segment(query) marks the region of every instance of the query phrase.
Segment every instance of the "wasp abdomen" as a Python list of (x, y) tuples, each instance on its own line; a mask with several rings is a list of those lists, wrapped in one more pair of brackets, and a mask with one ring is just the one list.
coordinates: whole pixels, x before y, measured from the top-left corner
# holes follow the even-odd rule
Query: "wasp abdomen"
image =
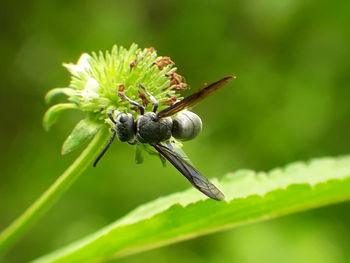
[(188, 140), (195, 138), (201, 130), (202, 128), (202, 123), (200, 117), (194, 113), (190, 111), (182, 111), (173, 119), (172, 136), (176, 138), (177, 139), (185, 141)]

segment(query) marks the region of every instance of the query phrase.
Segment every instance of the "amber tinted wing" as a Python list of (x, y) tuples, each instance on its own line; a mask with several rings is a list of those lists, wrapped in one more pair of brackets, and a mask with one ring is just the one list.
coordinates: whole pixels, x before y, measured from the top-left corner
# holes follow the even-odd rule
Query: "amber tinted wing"
[(181, 158), (174, 152), (167, 147), (158, 143), (157, 145), (151, 145), (166, 159), (181, 173), (189, 180), (192, 185), (204, 194), (213, 199), (221, 201), (225, 198), (223, 193), (217, 188), (205, 177), (202, 174), (186, 161)]
[(157, 117), (160, 118), (168, 117), (173, 115), (183, 110), (196, 104), (200, 101), (205, 98), (218, 89), (231, 80), (235, 78), (235, 76), (228, 76), (207, 86), (203, 88), (191, 95), (172, 105), (157, 113)]

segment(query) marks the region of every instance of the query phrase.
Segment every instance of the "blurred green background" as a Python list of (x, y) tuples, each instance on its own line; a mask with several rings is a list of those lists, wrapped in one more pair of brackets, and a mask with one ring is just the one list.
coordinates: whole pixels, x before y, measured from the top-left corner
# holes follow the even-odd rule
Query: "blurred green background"
[[(226, 75), (235, 74), (238, 78), (196, 107), (194, 111), (202, 117), (204, 128), (198, 139), (185, 143), (184, 149), (200, 171), (208, 177), (219, 177), (241, 168), (266, 170), (294, 161), (323, 156), (336, 156), (350, 153), (350, 1), (282, 0), (278, 1), (264, 0), (243, 1), (215, 0), (206, 1), (194, 0), (163, 1), (159, 0), (99, 1), (39, 1), (3, 2), (0, 19), (1, 89), (1, 137), (0, 230), (5, 227), (28, 207), (60, 174), (77, 157), (78, 153), (60, 156), (60, 147), (81, 115), (76, 112), (65, 112), (50, 133), (44, 132), (41, 125), (42, 116), (47, 108), (42, 98), (49, 89), (68, 85), (70, 74), (61, 66), (61, 62), (76, 62), (81, 53), (109, 49), (115, 44), (129, 47), (133, 41), (143, 47), (155, 46), (159, 55), (171, 57), (192, 88), (183, 94), (189, 94), (207, 82), (212, 82)], [(97, 169), (89, 168), (53, 208), (44, 216), (4, 258), (4, 262), (25, 262), (88, 234), (119, 218), (140, 204), (158, 197), (190, 187), (187, 181), (172, 167), (163, 168), (157, 158), (147, 156), (143, 165), (134, 165), (134, 148), (126, 144), (115, 143)], [(350, 203), (345, 203), (210, 235), (115, 261), (117, 262), (350, 262)]]

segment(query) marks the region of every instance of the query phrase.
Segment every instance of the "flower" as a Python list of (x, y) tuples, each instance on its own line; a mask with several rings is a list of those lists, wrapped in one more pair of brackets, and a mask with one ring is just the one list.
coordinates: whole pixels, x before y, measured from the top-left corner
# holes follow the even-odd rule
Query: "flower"
[[(139, 49), (136, 44), (132, 44), (129, 49), (115, 46), (109, 51), (89, 54), (83, 53), (76, 64), (70, 63), (62, 65), (71, 73), (71, 80), (68, 87), (52, 89), (46, 96), (46, 101), (50, 103), (64, 95), (67, 103), (59, 103), (49, 108), (44, 117), (44, 126), (48, 129), (53, 125), (61, 111), (67, 109), (78, 109), (86, 113), (86, 118), (78, 124), (66, 141), (65, 144), (69, 141), (69, 146), (73, 144), (68, 140), (76, 140), (80, 143), (73, 143), (74, 148), (83, 141), (92, 137), (98, 130), (96, 127), (103, 125), (110, 125), (107, 114), (112, 110), (116, 110), (133, 114), (135, 118), (139, 115), (138, 110), (128, 103), (120, 98), (117, 91), (122, 87), (126, 95), (131, 99), (145, 106), (146, 111), (150, 111), (152, 106), (138, 85), (142, 84), (146, 88), (148, 92), (154, 96), (160, 105), (159, 110), (168, 106), (181, 98), (177, 92), (187, 87), (187, 84), (182, 82), (182, 77), (175, 71), (177, 70), (173, 61), (168, 57), (157, 56), (156, 51), (152, 48)], [(67, 149), (63, 149), (64, 153), (71, 151), (72, 146)], [(73, 133), (78, 133), (79, 140), (77, 140)], [(81, 139), (82, 134), (84, 134), (84, 140)]]
[(100, 86), (96, 79), (92, 78), (88, 78), (88, 79), (83, 90), (80, 92), (80, 96), (85, 100), (90, 100), (95, 98), (95, 99), (99, 97), (98, 91)]
[(73, 75), (79, 76), (77, 75), (80, 73), (84, 73), (88, 70), (91, 70), (91, 67), (88, 61), (91, 57), (87, 53), (83, 53), (80, 57), (77, 64), (75, 65), (71, 63), (67, 64), (64, 63), (63, 66)]

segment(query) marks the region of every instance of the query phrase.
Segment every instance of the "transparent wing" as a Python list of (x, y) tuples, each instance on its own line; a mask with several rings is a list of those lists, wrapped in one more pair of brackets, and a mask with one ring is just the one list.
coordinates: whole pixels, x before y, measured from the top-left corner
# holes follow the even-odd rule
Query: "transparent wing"
[(213, 199), (221, 201), (225, 198), (223, 193), (216, 187), (205, 177), (197, 170), (191, 165), (180, 157), (174, 152), (167, 147), (158, 143), (157, 145), (151, 145), (166, 159), (181, 173), (185, 176), (192, 185), (204, 194)]
[(235, 76), (228, 76), (207, 86), (203, 88), (191, 95), (172, 105), (157, 113), (157, 117), (159, 118), (163, 118), (171, 116), (183, 110), (196, 104), (200, 101), (205, 98), (218, 89), (228, 82), (235, 78)]

